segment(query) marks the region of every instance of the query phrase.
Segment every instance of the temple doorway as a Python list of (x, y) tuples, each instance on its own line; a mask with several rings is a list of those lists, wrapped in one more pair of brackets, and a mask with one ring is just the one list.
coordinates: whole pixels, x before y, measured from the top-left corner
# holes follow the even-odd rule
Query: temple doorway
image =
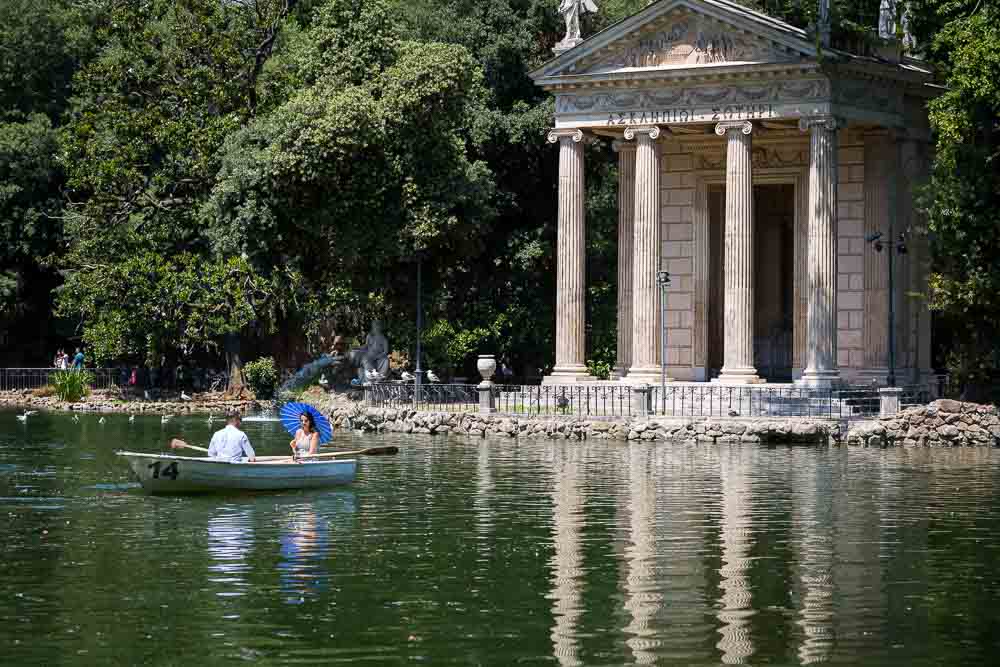
[[(794, 216), (795, 186), (791, 184), (762, 184), (754, 186), (754, 274), (755, 296), (754, 329), (754, 362), (759, 376), (771, 382), (790, 382), (792, 378), (794, 265)], [(707, 370), (709, 378), (717, 377), (724, 363), (725, 185), (713, 185), (708, 188), (709, 236), (709, 280), (707, 318)]]

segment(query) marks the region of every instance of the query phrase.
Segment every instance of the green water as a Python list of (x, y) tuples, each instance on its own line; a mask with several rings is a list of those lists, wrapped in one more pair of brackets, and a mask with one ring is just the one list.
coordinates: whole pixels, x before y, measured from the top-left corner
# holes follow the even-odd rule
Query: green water
[[(399, 456), (362, 459), (356, 484), (339, 490), (224, 497), (147, 497), (137, 490), (114, 449), (158, 451), (170, 436), (205, 444), (211, 430), (201, 418), (176, 419), (164, 428), (157, 418), (108, 417), (102, 426), (94, 416), (37, 415), (22, 425), (9, 412), (0, 414), (0, 663), (14, 665), (96, 664), (177, 665), (354, 663), (376, 665), (626, 665), (799, 664), (809, 662), (876, 665), (987, 665), (1000, 647), (1000, 450), (866, 450), (457, 440), (338, 435), (339, 445), (352, 448), (393, 443), (403, 448)], [(276, 422), (244, 423), (259, 454), (285, 453), (288, 440)]]

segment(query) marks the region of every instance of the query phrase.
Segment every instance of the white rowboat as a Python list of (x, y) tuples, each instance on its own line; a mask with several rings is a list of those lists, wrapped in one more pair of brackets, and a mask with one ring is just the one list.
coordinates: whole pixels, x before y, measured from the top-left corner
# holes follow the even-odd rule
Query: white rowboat
[(356, 459), (350, 459), (295, 463), (287, 462), (236, 463), (211, 459), (160, 454), (117, 452), (119, 456), (125, 457), (143, 488), (150, 493), (181, 493), (280, 490), (314, 488), (348, 484), (356, 479)]

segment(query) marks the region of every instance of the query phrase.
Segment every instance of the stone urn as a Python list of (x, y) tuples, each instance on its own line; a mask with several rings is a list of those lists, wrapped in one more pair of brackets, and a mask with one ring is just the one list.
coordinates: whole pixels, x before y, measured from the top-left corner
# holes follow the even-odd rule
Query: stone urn
[(477, 362), (477, 368), (482, 378), (484, 383), (489, 383), (491, 380), (496, 370), (497, 364), (494, 355), (479, 355)]

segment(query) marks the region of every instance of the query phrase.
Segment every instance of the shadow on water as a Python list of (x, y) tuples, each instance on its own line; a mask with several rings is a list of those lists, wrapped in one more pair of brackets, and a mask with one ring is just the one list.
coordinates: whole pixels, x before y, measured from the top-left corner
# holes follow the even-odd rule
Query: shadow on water
[[(347, 489), (226, 496), (154, 497), (139, 493), (115, 450), (161, 451), (171, 436), (205, 444), (215, 427), (199, 417), (179, 418), (164, 426), (157, 418), (98, 417), (39, 414), (24, 425), (0, 411), (0, 515), (4, 522), (0, 583), (0, 649), (8, 664), (300, 664), (364, 661), (373, 664), (555, 664), (559, 665), (829, 663), (896, 665), (985, 664), (999, 646), (992, 620), (1000, 597), (1000, 453), (994, 450), (872, 450), (467, 440), (337, 434), (335, 446), (350, 449), (397, 443), (398, 456), (362, 458), (357, 482)], [(289, 437), (275, 422), (250, 422), (245, 427), (260, 454), (285, 453)]]

